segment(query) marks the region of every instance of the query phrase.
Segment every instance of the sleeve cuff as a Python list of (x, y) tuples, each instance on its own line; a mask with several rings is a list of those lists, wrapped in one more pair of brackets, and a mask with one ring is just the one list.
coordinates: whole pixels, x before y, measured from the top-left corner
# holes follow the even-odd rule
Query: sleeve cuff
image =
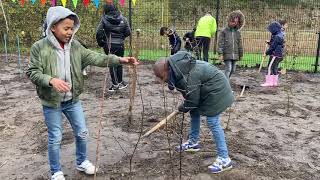
[(121, 64), (120, 61), (120, 57), (116, 56), (117, 55), (110, 54), (109, 56), (108, 54), (108, 58), (107, 56), (109, 63), (108, 61), (109, 66), (120, 65)]
[(43, 84), (43, 86), (48, 87), (52, 87), (49, 83), (52, 78), (52, 77), (48, 75), (44, 75)]

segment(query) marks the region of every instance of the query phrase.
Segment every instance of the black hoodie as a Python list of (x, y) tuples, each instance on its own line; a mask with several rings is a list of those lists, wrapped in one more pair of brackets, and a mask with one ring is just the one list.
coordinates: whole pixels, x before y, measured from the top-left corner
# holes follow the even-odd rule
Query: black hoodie
[[(111, 36), (111, 44), (123, 45), (126, 37), (130, 36), (131, 32), (127, 19), (120, 14), (120, 13), (114, 6), (110, 5), (106, 5), (104, 14), (101, 19), (101, 20), (97, 29), (97, 39), (99, 46), (102, 46), (107, 45)], [(99, 43), (103, 38), (104, 42), (103, 43)], [(98, 36), (99, 33), (105, 33), (102, 35)]]

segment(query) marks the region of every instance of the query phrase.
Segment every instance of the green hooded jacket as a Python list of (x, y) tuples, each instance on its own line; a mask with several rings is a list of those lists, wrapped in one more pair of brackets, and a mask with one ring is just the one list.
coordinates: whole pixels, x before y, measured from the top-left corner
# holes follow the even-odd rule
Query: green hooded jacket
[[(59, 93), (53, 87), (49, 85), (49, 81), (53, 78), (57, 78), (59, 77), (57, 69), (58, 69), (57, 56), (53, 46), (46, 37), (31, 46), (30, 61), (29, 66), (27, 72), (27, 74), (31, 80), (36, 86), (38, 96), (41, 99), (42, 105), (50, 107), (59, 107), (61, 103), (61, 97)], [(73, 40), (71, 44), (70, 65), (71, 69), (72, 91), (72, 101), (78, 101), (80, 95), (83, 91), (84, 81), (82, 71), (86, 66), (91, 65), (103, 67), (110, 66), (114, 66), (119, 64), (119, 57), (112, 55), (108, 55), (97, 53), (88, 49), (84, 48), (77, 40)]]
[(194, 60), (188, 52), (183, 51), (179, 51), (178, 53), (170, 57), (168, 61), (171, 69), (173, 71), (175, 82), (173, 82), (176, 89), (182, 93), (185, 99), (184, 103), (184, 107), (193, 110), (198, 110), (201, 115), (209, 116), (211, 117), (221, 113), (229, 107), (234, 102), (234, 98), (229, 82), (223, 73), (214, 66), (204, 61)]
[[(46, 31), (47, 37), (44, 38), (33, 44), (31, 48), (30, 61), (27, 73), (31, 80), (36, 85), (37, 93), (41, 100), (42, 105), (50, 107), (59, 107), (62, 102), (71, 100), (74, 101), (78, 101), (79, 96), (83, 91), (83, 84), (84, 86), (82, 71), (86, 66), (91, 65), (103, 67), (117, 65), (119, 64), (119, 57), (112, 55), (107, 56), (107, 55), (96, 53), (83, 47), (80, 43), (73, 38), (80, 26), (80, 22), (78, 16), (70, 10), (61, 6), (57, 6), (48, 8), (46, 19), (47, 27)], [(62, 49), (61, 44), (50, 29), (53, 25), (69, 16), (73, 16), (74, 20), (73, 35), (68, 43), (64, 43), (64, 47)], [(71, 91), (63, 93), (60, 93), (53, 88), (49, 83), (52, 78), (60, 79), (71, 85)]]

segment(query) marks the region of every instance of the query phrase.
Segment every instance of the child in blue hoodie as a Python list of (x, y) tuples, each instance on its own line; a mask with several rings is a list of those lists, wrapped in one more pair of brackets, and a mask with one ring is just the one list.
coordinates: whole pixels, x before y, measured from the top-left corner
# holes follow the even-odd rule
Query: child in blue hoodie
[(270, 56), (268, 66), (268, 72), (266, 76), (265, 77), (265, 83), (264, 83), (260, 85), (266, 87), (269, 86), (278, 86), (278, 79), (279, 75), (278, 70), (279, 63), (283, 60), (283, 56), (285, 39), (285, 35), (283, 30), (283, 26), (277, 21), (273, 21), (268, 27), (269, 32), (272, 34), (269, 49), (265, 52), (267, 53), (265, 54)]
[(160, 34), (161, 36), (165, 36), (166, 35), (169, 39), (169, 44), (171, 51), (171, 55), (175, 54), (176, 53), (180, 50), (181, 46), (181, 40), (179, 36), (175, 30), (173, 29), (171, 29), (167, 27), (161, 27), (160, 30)]

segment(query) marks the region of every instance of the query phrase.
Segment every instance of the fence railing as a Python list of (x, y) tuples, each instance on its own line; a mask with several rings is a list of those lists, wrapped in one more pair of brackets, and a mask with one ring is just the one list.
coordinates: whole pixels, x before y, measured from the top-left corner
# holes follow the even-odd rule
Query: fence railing
[[(218, 21), (218, 28), (221, 29), (227, 24), (226, 18), (229, 13), (234, 10), (240, 10), (246, 15), (246, 23), (243, 29), (241, 30), (245, 55), (239, 65), (243, 66), (252, 67), (260, 63), (263, 50), (265, 46), (264, 41), (270, 39), (270, 34), (266, 29), (267, 25), (273, 20), (284, 19), (288, 21), (289, 27), (286, 31), (286, 49), (287, 55), (282, 65), (289, 69), (317, 72), (318, 62), (316, 56), (318, 54), (318, 36), (317, 34), (320, 30), (320, 1), (316, 0), (297, 0), (267, 1), (257, 0), (253, 1), (241, 0), (184, 0), (180, 1), (166, 0), (138, 0), (135, 6), (129, 8), (128, 1), (125, 7), (120, 7), (121, 13), (129, 19), (129, 15), (131, 14), (133, 33), (138, 27), (141, 31), (140, 57), (139, 58), (145, 60), (154, 60), (160, 57), (169, 55), (168, 39), (164, 37), (160, 37), (159, 30), (161, 26), (175, 27), (178, 33), (182, 37), (187, 31), (191, 31), (201, 16), (207, 11), (211, 11)], [(2, 41), (0, 48), (0, 53), (5, 53), (4, 42), (4, 36), (7, 36), (8, 53), (17, 53), (16, 46), (16, 36), (20, 36), (20, 46), (26, 50), (36, 41), (41, 38), (41, 26), (46, 12), (50, 5), (43, 7), (36, 3), (36, 5), (26, 4), (24, 8), (20, 7), (19, 4), (8, 1), (3, 3), (8, 13), (10, 30), (9, 35), (5, 35), (6, 30), (4, 26), (0, 26), (0, 33)], [(66, 6), (76, 12), (80, 18), (81, 22), (81, 27), (77, 34), (78, 37), (91, 48), (99, 48), (95, 40), (95, 31), (102, 14), (102, 8), (96, 9), (92, 3), (87, 9), (80, 3), (75, 10), (70, 0)], [(215, 38), (211, 40), (209, 57), (214, 64), (216, 56), (215, 51), (216, 43)], [(4, 23), (0, 13), (0, 24)], [(129, 38), (126, 46), (129, 51)], [(101, 0), (101, 5), (106, 1)], [(22, 37), (22, 30), (24, 34)]]

